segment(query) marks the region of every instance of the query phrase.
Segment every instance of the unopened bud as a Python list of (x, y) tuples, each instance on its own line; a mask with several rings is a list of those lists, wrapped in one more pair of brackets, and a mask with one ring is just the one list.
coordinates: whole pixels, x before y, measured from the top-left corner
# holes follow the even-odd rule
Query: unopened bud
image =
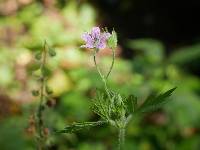
[(115, 49), (117, 46), (117, 35), (115, 31), (113, 30), (111, 35), (108, 40), (108, 46), (113, 49)]

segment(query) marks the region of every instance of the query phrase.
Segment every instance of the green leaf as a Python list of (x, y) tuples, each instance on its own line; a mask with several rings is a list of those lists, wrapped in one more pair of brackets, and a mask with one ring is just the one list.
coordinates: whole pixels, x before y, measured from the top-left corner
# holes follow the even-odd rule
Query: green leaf
[(172, 94), (173, 92), (176, 88), (176, 87), (169, 90), (164, 93), (157, 96), (156, 95), (152, 95), (148, 96), (146, 100), (143, 103), (137, 110), (137, 112), (148, 112), (153, 111), (159, 108), (166, 102), (167, 98), (169, 98)]
[(127, 98), (126, 103), (126, 105), (128, 113), (132, 113), (136, 111), (137, 107), (137, 97), (133, 96), (135, 95), (131, 95)]
[(96, 126), (99, 126), (103, 124), (107, 123), (107, 121), (99, 121), (95, 122), (88, 122), (74, 123), (71, 125), (66, 126), (63, 130), (59, 130), (55, 132), (57, 133), (71, 133), (84, 129)]
[(105, 91), (97, 89), (97, 91), (96, 96), (92, 102), (92, 110), (103, 119), (107, 119), (109, 115), (110, 110), (109, 107), (110, 106), (107, 96), (106, 98), (106, 94)]

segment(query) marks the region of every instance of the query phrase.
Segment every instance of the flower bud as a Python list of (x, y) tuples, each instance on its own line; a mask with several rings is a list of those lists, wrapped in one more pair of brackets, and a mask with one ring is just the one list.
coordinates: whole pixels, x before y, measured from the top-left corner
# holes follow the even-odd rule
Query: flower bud
[(117, 46), (117, 35), (115, 31), (113, 30), (111, 35), (108, 40), (108, 46), (113, 49), (115, 49)]

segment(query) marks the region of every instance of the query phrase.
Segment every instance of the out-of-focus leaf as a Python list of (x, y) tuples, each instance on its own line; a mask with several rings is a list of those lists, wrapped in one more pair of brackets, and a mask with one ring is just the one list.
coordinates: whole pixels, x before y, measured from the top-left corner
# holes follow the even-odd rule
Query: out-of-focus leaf
[(199, 62), (200, 58), (200, 44), (196, 44), (196, 45), (189, 46), (181, 48), (177, 50), (173, 53), (172, 54), (170, 57), (170, 62), (172, 63), (181, 64), (179, 65), (189, 63), (195, 60), (198, 60)]
[(0, 129), (1, 138), (0, 139), (1, 150), (21, 150), (25, 149), (29, 150), (33, 150), (32, 146), (34, 145), (34, 142), (33, 142), (26, 137), (25, 134), (21, 134), (26, 132), (24, 130), (25, 128), (26, 120), (23, 115), (23, 119), (22, 117), (14, 117), (8, 118), (4, 120), (1, 120)]
[(200, 121), (199, 123), (200, 117), (200, 105), (199, 96), (192, 91), (190, 91), (187, 89), (181, 89), (181, 85), (179, 90), (179, 88), (178, 87), (176, 94), (174, 94), (173, 98), (174, 100), (169, 103), (171, 104), (167, 104), (166, 110), (167, 110), (170, 115), (172, 119), (172, 126), (176, 126), (175, 125), (179, 126), (179, 128), (192, 127), (199, 127), (200, 125)]
[(85, 4), (81, 4), (83, 5), (81, 6), (79, 16), (80, 14), (79, 18), (80, 16), (78, 24), (81, 24), (81, 30), (85, 30), (89, 29), (93, 26), (95, 25), (96, 13), (95, 9), (86, 3)]
[(3, 64), (4, 65), (0, 65), (0, 84), (1, 86), (5, 86), (9, 85), (12, 81), (14, 77), (13, 76), (13, 71), (11, 67)]
[(154, 39), (139, 39), (135, 40), (129, 40), (127, 44), (129, 47), (135, 50), (139, 50), (144, 52), (145, 56), (147, 57), (149, 61), (153, 63), (160, 62), (163, 60), (164, 54), (164, 48), (163, 44), (159, 41)]
[(53, 74), (51, 78), (49, 78), (48, 83), (49, 87), (55, 92), (53, 94), (56, 96), (61, 94), (66, 91), (69, 91), (72, 87), (72, 83), (69, 77), (66, 75), (65, 74), (63, 71), (59, 71), (54, 73)]
[(106, 145), (102, 143), (101, 145), (101, 143), (91, 142), (89, 143), (80, 143), (80, 145), (79, 145), (77, 150), (95, 150), (93, 149), (98, 150), (107, 150)]
[(71, 118), (76, 120), (83, 121), (88, 120), (89, 115), (90, 117), (90, 113), (91, 113), (89, 104), (90, 104), (88, 97), (87, 97), (82, 93), (75, 91), (71, 91), (62, 95), (60, 105), (59, 105), (61, 113), (63, 116)]

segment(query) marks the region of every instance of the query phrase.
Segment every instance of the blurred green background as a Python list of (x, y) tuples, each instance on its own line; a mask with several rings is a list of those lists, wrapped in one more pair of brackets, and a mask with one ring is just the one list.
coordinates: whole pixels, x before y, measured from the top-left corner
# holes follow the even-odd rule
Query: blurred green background
[[(166, 21), (162, 25), (161, 20), (156, 24), (154, 18), (159, 11), (150, 12), (150, 10), (157, 6), (157, 1), (147, 2), (146, 5), (144, 0), (139, 4), (137, 0), (126, 0), (122, 1), (114, 0), (103, 1), (70, 0), (0, 0), (0, 136), (0, 150), (31, 150), (35, 149), (35, 143), (31, 129), (28, 129), (30, 116), (34, 113), (38, 100), (31, 95), (31, 90), (37, 87), (37, 83), (32, 75), (35, 67), (34, 52), (41, 49), (45, 38), (49, 44), (56, 48), (57, 57), (50, 59), (48, 65), (51, 70), (51, 75), (49, 81), (49, 86), (53, 89), (56, 102), (55, 107), (46, 110), (46, 126), (52, 129), (61, 129), (67, 125), (75, 121), (95, 121), (99, 119), (90, 109), (90, 102), (96, 87), (102, 87), (100, 79), (94, 68), (90, 50), (80, 49), (82, 43), (81, 34), (95, 26), (108, 26), (110, 31), (114, 27), (119, 37), (119, 44), (117, 50), (117, 56), (115, 65), (109, 81), (109, 86), (115, 90), (125, 94), (131, 93), (139, 97), (140, 102), (144, 99), (152, 92), (161, 92), (177, 85), (177, 89), (171, 98), (170, 102), (161, 109), (153, 113), (146, 115), (142, 118), (136, 118), (129, 124), (126, 135), (126, 150), (199, 150), (200, 146), (200, 80), (199, 76), (200, 56), (200, 36), (197, 31), (195, 33), (192, 25), (186, 30), (177, 22), (171, 20), (162, 13), (158, 17)], [(80, 131), (75, 134), (53, 135), (48, 140), (50, 150), (106, 150), (115, 149), (117, 144), (117, 134), (116, 130), (107, 126), (103, 126), (88, 130)], [(106, 72), (111, 61), (111, 51), (108, 49), (100, 51), (99, 56), (101, 67)], [(143, 18), (144, 22), (137, 22)], [(179, 26), (173, 29), (173, 25)], [(193, 24), (191, 18), (189, 23)], [(129, 16), (125, 17), (127, 13)], [(188, 24), (187, 20), (184, 21)]]

